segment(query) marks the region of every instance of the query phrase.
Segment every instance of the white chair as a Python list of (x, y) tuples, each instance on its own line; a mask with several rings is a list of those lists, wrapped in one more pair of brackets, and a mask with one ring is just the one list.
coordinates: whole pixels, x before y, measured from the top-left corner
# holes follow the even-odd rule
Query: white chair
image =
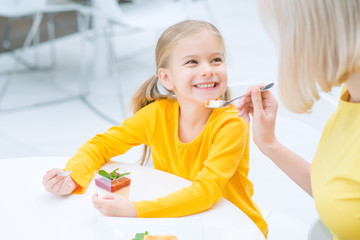
[[(211, 20), (214, 21), (214, 15), (207, 0), (196, 1), (192, 0), (135, 0), (131, 2), (123, 3), (119, 4), (117, 0), (92, 0), (92, 6), (81, 10), (84, 15), (91, 15), (95, 17), (94, 26), (95, 36), (105, 36), (106, 43), (108, 47), (108, 51), (110, 62), (110, 71), (118, 71), (114, 66), (121, 60), (116, 53), (116, 49), (114, 46), (114, 37), (117, 35), (123, 36), (125, 34), (146, 30), (155, 31), (158, 35), (166, 28), (180, 21), (188, 19), (190, 16), (190, 9), (194, 2), (199, 2), (203, 4)], [(130, 56), (122, 56), (121, 59), (128, 59)], [(140, 49), (137, 53), (142, 53), (144, 49)], [(106, 23), (99, 23), (104, 19)], [(155, 38), (152, 45), (154, 45), (156, 38)]]
[[(4, 98), (12, 80), (14, 75), (20, 73), (20, 64), (26, 67), (26, 69), (33, 70), (50, 70), (54, 68), (56, 63), (55, 54), (55, 46), (54, 42), (55, 38), (55, 30), (53, 18), (53, 14), (60, 12), (74, 11), (79, 12), (82, 6), (78, 4), (69, 3), (65, 1), (64, 4), (49, 4), (47, 0), (34, 0), (30, 1), (26, 0), (0, 0), (0, 16), (8, 19), (8, 24), (5, 36), (1, 44), (6, 47), (10, 47), (11, 43), (9, 41), (9, 23), (10, 19), (32, 16), (33, 22), (25, 39), (22, 48), (13, 50), (11, 53), (15, 60), (12, 68), (0, 74), (6, 76), (6, 79), (0, 90), (0, 105)], [(50, 64), (46, 66), (42, 66), (39, 64), (39, 60), (36, 53), (38, 49), (39, 41), (39, 27), (44, 15), (45, 13), (47, 17), (46, 25), (47, 24), (48, 37), (50, 50)], [(64, 100), (69, 100), (68, 96), (66, 99), (62, 99), (45, 103), (39, 103), (21, 107), (9, 108), (0, 107), (0, 111), (12, 111), (54, 103), (60, 102)], [(34, 62), (29, 61), (25, 56), (28, 50), (34, 50), (34, 55), (35, 57)], [(80, 18), (78, 15), (78, 25), (80, 25)], [(71, 96), (70, 99), (75, 97)]]
[(311, 225), (308, 236), (308, 240), (332, 240), (333, 238), (332, 234), (331, 233), (327, 227), (325, 226), (321, 220), (322, 219), (318, 219)]
[[(106, 23), (102, 26), (100, 26), (95, 23), (95, 30), (99, 36), (100, 28), (103, 32), (108, 47), (108, 51), (110, 62), (111, 71), (117, 71), (116, 65), (120, 60), (120, 54), (115, 53), (121, 49), (116, 49), (114, 44), (115, 38), (118, 35), (123, 36), (125, 31), (127, 34), (140, 31), (155, 31), (157, 36), (167, 27), (180, 21), (188, 18), (188, 10), (191, 0), (180, 0), (176, 1), (172, 0), (154, 0), (150, 1), (138, 0), (131, 3), (126, 3), (118, 4), (117, 0), (96, 0), (92, 3), (94, 9), (92, 13), (103, 18)], [(130, 56), (121, 56), (121, 59), (126, 59)], [(156, 39), (155, 37), (152, 45), (155, 44)], [(145, 49), (142, 49), (138, 52), (141, 52)]]
[[(12, 19), (25, 17), (29, 16), (33, 16), (33, 22), (31, 27), (20, 50), (20, 54), (17, 54), (16, 59), (18, 60), (29, 69), (47, 69), (41, 67), (38, 65), (30, 63), (26, 60), (25, 60), (23, 55), (25, 50), (30, 46), (39, 44), (39, 27), (45, 13), (47, 16), (47, 22), (46, 20), (49, 44), (51, 48), (51, 63), (48, 68), (55, 67), (55, 51), (53, 41), (55, 38), (55, 31), (53, 18), (53, 14), (61, 12), (74, 11), (78, 12), (81, 9), (82, 5), (71, 3), (65, 1), (61, 4), (51, 4), (46, 0), (36, 0), (32, 1), (22, 0), (0, 0), (0, 16), (8, 19), (8, 22), (2, 44), (4, 48), (8, 48), (12, 45), (9, 40), (11, 21)], [(80, 20), (78, 17), (78, 26)], [(18, 51), (14, 51), (15, 54)]]
[(118, 24), (127, 27), (141, 29), (159, 29), (167, 27), (180, 20), (186, 19), (188, 13), (187, 9), (189, 6), (190, 0), (181, 0), (177, 1), (169, 0), (154, 0), (150, 1), (138, 0), (131, 3), (124, 3), (120, 4), (115, 0), (94, 0), (94, 7), (99, 10), (108, 21), (112, 24)]
[[(14, 18), (19, 18), (27, 16), (33, 16), (33, 22), (31, 27), (26, 37), (21, 50), (23, 55), (25, 49), (27, 49), (32, 43), (36, 45), (38, 44), (39, 36), (39, 26), (42, 20), (43, 16), (43, 11), (46, 5), (47, 0), (41, 0), (31, 1), (21, 0), (17, 1), (13, 0), (0, 0), (0, 16), (8, 19), (8, 22), (5, 35), (2, 44), (4, 48), (9, 48), (11, 44), (9, 41), (9, 31), (10, 21)], [(29, 63), (21, 56), (16, 56), (14, 51), (14, 57), (29, 68), (37, 68), (39, 67)], [(48, 23), (48, 30), (49, 40), (53, 35), (53, 27)], [(52, 56), (52, 66), (54, 63), (54, 56)]]

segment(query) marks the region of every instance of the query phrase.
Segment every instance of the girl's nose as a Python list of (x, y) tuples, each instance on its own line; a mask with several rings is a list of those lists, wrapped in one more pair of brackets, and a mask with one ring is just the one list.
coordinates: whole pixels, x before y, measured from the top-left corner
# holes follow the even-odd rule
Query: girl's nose
[(212, 67), (208, 65), (205, 65), (201, 70), (201, 77), (206, 77), (213, 76), (214, 74)]

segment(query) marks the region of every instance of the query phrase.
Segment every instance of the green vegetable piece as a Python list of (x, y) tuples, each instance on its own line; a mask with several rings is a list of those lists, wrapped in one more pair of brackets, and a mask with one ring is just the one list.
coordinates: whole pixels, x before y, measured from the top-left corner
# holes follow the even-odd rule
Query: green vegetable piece
[(112, 178), (112, 179), (116, 179), (117, 173), (116, 175), (116, 171), (119, 169), (117, 168), (111, 172), (110, 173), (110, 174)]
[(116, 180), (118, 178), (120, 178), (126, 175), (130, 174), (130, 172), (128, 172), (126, 173), (120, 174), (116, 176)]
[(134, 240), (143, 240), (145, 235), (148, 235), (148, 231), (145, 231), (145, 233), (136, 233), (135, 238), (131, 239)]
[(126, 175), (130, 174), (130, 172), (125, 173), (117, 175), (116, 171), (119, 170), (118, 168), (109, 173), (104, 170), (100, 170), (99, 169), (98, 174), (110, 180), (112, 180), (120, 178)]
[(100, 170), (99, 169), (98, 174), (108, 179), (112, 180), (112, 179), (111, 175), (104, 170)]

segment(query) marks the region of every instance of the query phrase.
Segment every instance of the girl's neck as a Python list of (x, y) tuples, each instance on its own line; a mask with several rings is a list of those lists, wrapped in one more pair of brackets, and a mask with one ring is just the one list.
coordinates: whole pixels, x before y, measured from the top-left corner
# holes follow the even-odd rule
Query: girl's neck
[(200, 124), (206, 124), (207, 121), (213, 109), (209, 109), (202, 106), (198, 106), (194, 104), (194, 106), (190, 105), (185, 107), (180, 105), (179, 116), (179, 120), (180, 120), (190, 126), (192, 125), (194, 126)]
[(195, 105), (183, 104), (179, 104), (179, 122), (178, 135), (179, 139), (183, 142), (190, 142), (194, 140), (202, 131), (206, 124), (208, 119), (211, 115), (212, 109), (208, 109), (198, 105), (194, 104)]
[(350, 97), (349, 101), (352, 102), (356, 103), (360, 103), (360, 73), (354, 73), (349, 76), (349, 77), (345, 82), (345, 84), (348, 90)]

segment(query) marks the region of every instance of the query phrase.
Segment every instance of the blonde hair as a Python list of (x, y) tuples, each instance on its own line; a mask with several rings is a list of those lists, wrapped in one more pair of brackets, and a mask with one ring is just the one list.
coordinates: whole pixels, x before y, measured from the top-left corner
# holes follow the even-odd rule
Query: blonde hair
[(319, 99), (318, 85), (325, 92), (330, 91), (333, 86), (337, 86), (346, 81), (349, 75), (360, 70), (360, 4), (358, 0), (258, 0), (259, 12), (266, 29), (277, 45), (279, 53), (279, 63), (278, 76), (280, 97), (285, 106), (290, 110), (297, 113), (309, 112), (315, 101)]
[[(157, 73), (160, 68), (168, 68), (169, 59), (174, 48), (179, 41), (185, 38), (201, 31), (206, 30), (218, 37), (223, 46), (224, 55), (225, 57), (225, 46), (223, 38), (217, 28), (210, 23), (203, 21), (191, 20), (187, 20), (173, 25), (164, 31), (158, 40), (155, 51), (156, 73)], [(171, 91), (167, 91), (167, 94), (162, 94), (159, 90), (157, 85), (158, 83), (158, 79), (157, 75), (154, 75), (144, 82), (134, 95), (132, 99), (132, 108), (134, 113), (149, 104), (155, 101), (155, 100), (173, 97), (174, 93)], [(150, 152), (147, 146), (145, 144), (143, 154), (140, 165), (144, 165), (150, 157)], [(227, 86), (226, 92), (219, 98), (226, 100), (230, 100), (230, 92)]]

